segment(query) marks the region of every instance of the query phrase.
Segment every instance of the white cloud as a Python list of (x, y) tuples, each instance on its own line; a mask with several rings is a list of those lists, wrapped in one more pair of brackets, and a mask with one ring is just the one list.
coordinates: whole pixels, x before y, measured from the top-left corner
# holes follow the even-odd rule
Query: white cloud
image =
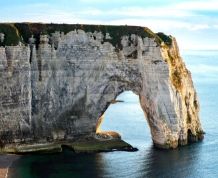
[[(28, 10), (23, 10), (26, 8), (22, 6), (23, 15), (14, 17), (13, 21), (28, 21), (35, 22), (72, 23), (102, 24), (121, 25), (126, 25), (145, 26), (150, 28), (155, 31), (169, 31), (173, 29), (185, 29), (190, 31), (194, 31), (212, 28), (208, 24), (202, 23), (198, 23), (186, 22), (180, 19), (174, 17), (178, 17), (192, 15), (184, 12), (178, 12), (175, 10), (168, 10), (166, 13), (164, 9), (155, 8), (157, 9), (151, 9), (139, 8), (135, 7), (129, 8), (114, 9), (109, 11), (103, 11), (99, 9), (93, 8), (84, 9), (79, 11), (67, 11), (56, 9), (48, 8), (46, 4), (38, 4), (35, 6), (40, 7), (37, 11), (33, 11), (28, 5)], [(116, 17), (114, 20), (101, 18), (98, 18), (102, 16), (107, 17), (115, 16)], [(11, 21), (9, 17), (0, 17), (0, 19), (5, 19), (2, 21)], [(173, 18), (169, 18), (171, 14), (175, 14)]]
[(168, 17), (185, 17), (194, 15), (191, 12), (183, 11), (175, 9), (169, 8), (148, 8), (134, 7), (130, 7), (132, 8), (127, 8), (115, 9), (105, 13), (108, 13), (121, 16), (125, 16), (140, 17), (157, 17), (161, 18)]
[(107, 10), (102, 10), (94, 8), (83, 9), (83, 10), (79, 12), (81, 15), (100, 16), (108, 16), (110, 15), (119, 17), (123, 16), (128, 17), (142, 17), (146, 18), (151, 17), (157, 17), (161, 18), (168, 17), (172, 18), (181, 17), (185, 17), (196, 16), (192, 12), (181, 10), (170, 8), (151, 8), (133, 7), (120, 7), (122, 8), (118, 8)]
[[(65, 9), (58, 9), (46, 3), (41, 3), (31, 4), (19, 7), (16, 7), (15, 11), (22, 12), (22, 16), (16, 16), (13, 20), (19, 20), (19, 17), (28, 21), (35, 21), (66, 23), (97, 23), (124, 24), (131, 25), (146, 26), (150, 27), (155, 30), (162, 31), (172, 29), (186, 29), (192, 31), (207, 29), (211, 28), (211, 26), (204, 22), (186, 21), (186, 19), (191, 19), (195, 18), (196, 14), (189, 10), (182, 8), (189, 5), (189, 3), (191, 8), (197, 1), (188, 1), (190, 2), (180, 3), (176, 5), (171, 5), (160, 7), (134, 7), (124, 7), (105, 10), (100, 9), (91, 7), (75, 10), (70, 11)], [(99, 0), (81, 0), (84, 1), (101, 1)], [(1, 18), (10, 19), (10, 17), (1, 17)], [(106, 2), (110, 0), (102, 0)]]
[[(169, 5), (162, 8), (168, 8), (168, 7), (173, 9), (180, 10), (214, 10), (218, 10), (218, 1), (216, 0), (197, 0), (181, 1), (175, 4), (176, 1), (172, 0), (172, 1), (169, 0), (165, 2), (171, 3), (174, 5)], [(116, 0), (80, 0), (80, 2), (92, 4), (92, 3), (96, 3), (100, 4), (105, 3), (118, 3), (118, 1)], [(135, 4), (143, 4), (143, 0), (134, 0), (135, 2)], [(128, 2), (132, 2), (132, 0), (123, 0), (121, 1), (126, 3)], [(160, 1), (156, 1), (158, 8), (158, 2)]]
[[(108, 21), (106, 22), (112, 25), (129, 25), (144, 26), (148, 27), (155, 31), (169, 31), (173, 29), (185, 29), (190, 31), (194, 31), (202, 29), (206, 29), (210, 28), (209, 25), (205, 24), (194, 24), (186, 22), (176, 20), (158, 19), (148, 19), (150, 18), (145, 19), (129, 18), (124, 18), (126, 19), (121, 19)], [(105, 23), (104, 21), (103, 23)]]
[[(51, 23), (49, 22), (58, 23), (72, 23), (95, 24), (127, 25), (145, 26), (151, 28), (154, 32), (162, 31), (176, 36), (181, 45), (181, 48), (192, 49), (200, 48), (204, 49), (203, 46), (215, 48), (218, 48), (218, 43), (217, 45), (218, 38), (215, 34), (214, 38), (207, 34), (202, 30), (214, 30), (218, 29), (218, 19), (212, 18), (195, 11), (204, 10), (210, 11), (213, 10), (218, 10), (218, 1), (212, 0), (204, 1), (198, 0), (194, 0), (177, 3), (173, 0), (171, 5), (157, 6), (128, 6), (128, 2), (125, 8), (114, 5), (112, 9), (106, 8), (107, 3), (112, 3), (116, 4), (117, 0), (79, 0), (85, 3), (89, 1), (88, 5), (70, 9), (67, 9), (63, 6), (59, 7), (54, 4), (42, 3), (28, 4), (20, 6), (13, 6), (9, 9), (1, 8), (0, 15), (0, 21), (17, 22), (38, 22)], [(97, 9), (94, 3), (105, 3), (102, 9), (100, 5)], [(5, 12), (13, 12), (8, 14)], [(192, 36), (194, 33), (195, 37)], [(204, 41), (204, 43), (200, 42)]]
[(214, 24), (216, 25), (213, 25), (213, 28), (218, 29), (218, 24)]
[(210, 0), (202, 1), (198, 0), (196, 1), (190, 1), (179, 3), (175, 5), (174, 4), (174, 8), (184, 10), (198, 10), (196, 11), (203, 10), (218, 10), (218, 1), (216, 0)]
[(199, 30), (203, 30), (208, 29), (211, 27), (207, 24), (194, 24), (196, 25), (189, 24), (189, 29), (194, 31)]
[(98, 16), (107, 15), (104, 13), (105, 12), (99, 9), (91, 8), (87, 8), (89, 9), (80, 10), (82, 11), (77, 12), (77, 14), (89, 17), (90, 16)]
[[(207, 19), (203, 20), (202, 16), (197, 15), (191, 11), (173, 8), (175, 6), (167, 6), (161, 8), (157, 7), (153, 8), (133, 7), (123, 7), (118, 9), (104, 10), (93, 8), (83, 9), (76, 13), (80, 18), (85, 19), (99, 19), (98, 21), (103, 23), (118, 24), (136, 25), (141, 26), (148, 26), (158, 30), (163, 29), (161, 30), (168, 29), (185, 29), (191, 31), (195, 31), (208, 29), (214, 27), (208, 23)], [(201, 18), (203, 22), (195, 21), (195, 17), (197, 19)]]

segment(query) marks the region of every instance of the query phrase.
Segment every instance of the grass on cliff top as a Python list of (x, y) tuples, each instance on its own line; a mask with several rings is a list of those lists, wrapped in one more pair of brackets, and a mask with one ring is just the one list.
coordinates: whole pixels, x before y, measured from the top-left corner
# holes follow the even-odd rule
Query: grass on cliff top
[(170, 46), (172, 44), (172, 40), (171, 36), (169, 36), (161, 32), (156, 33), (157, 36), (163, 41), (164, 41), (164, 43)]
[(17, 30), (13, 24), (0, 24), (0, 33), (4, 33), (5, 35), (5, 39), (3, 43), (0, 42), (0, 46), (9, 45), (18, 45), (19, 41), (21, 40), (19, 34), (17, 34)]
[(81, 29), (85, 31), (86, 32), (96, 32), (94, 31), (100, 32), (100, 31), (104, 34), (109, 33), (112, 38), (113, 39), (104, 39), (104, 41), (107, 41), (112, 43), (116, 48), (121, 49), (121, 37), (127, 35), (125, 36), (130, 36), (131, 34), (135, 34), (142, 37), (143, 38), (147, 37), (152, 38), (154, 38), (158, 45), (160, 45), (162, 41), (167, 43), (165, 44), (170, 45), (170, 37), (162, 33), (158, 33), (156, 34), (154, 33), (149, 29), (145, 27), (133, 26), (123, 26), (101, 25), (93, 25), (71, 24), (56, 24), (28, 23), (0, 23), (0, 33), (4, 33), (5, 35), (5, 39), (4, 43), (0, 45), (6, 46), (13, 45), (17, 45), (20, 41), (26, 43), (27, 43), (32, 34), (36, 39), (36, 44), (39, 44), (39, 38), (40, 34), (45, 34), (50, 35), (56, 31), (64, 32), (65, 34), (76, 29)]

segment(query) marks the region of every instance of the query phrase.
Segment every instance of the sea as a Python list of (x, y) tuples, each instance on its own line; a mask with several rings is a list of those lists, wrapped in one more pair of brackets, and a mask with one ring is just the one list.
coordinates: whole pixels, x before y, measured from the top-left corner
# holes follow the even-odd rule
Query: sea
[(111, 130), (119, 132), (124, 140), (133, 146), (138, 148), (138, 151), (134, 152), (117, 151), (87, 154), (76, 154), (71, 151), (66, 150), (62, 153), (42, 155), (25, 155), (13, 163), (11, 171), (8, 176), (11, 178), (147, 178), (190, 178), (214, 178), (218, 177), (218, 51), (200, 51), (194, 50), (192, 51), (182, 51), (182, 55), (187, 67), (191, 72), (195, 87), (197, 91), (200, 103), (200, 115), (202, 126), (205, 132), (205, 139), (201, 142), (196, 143), (173, 150), (162, 150), (154, 148), (152, 143), (150, 131), (142, 110), (140, 107), (138, 96), (130, 91), (127, 91), (119, 95), (117, 99), (125, 101), (110, 105), (106, 112), (104, 121), (101, 127), (102, 130)]

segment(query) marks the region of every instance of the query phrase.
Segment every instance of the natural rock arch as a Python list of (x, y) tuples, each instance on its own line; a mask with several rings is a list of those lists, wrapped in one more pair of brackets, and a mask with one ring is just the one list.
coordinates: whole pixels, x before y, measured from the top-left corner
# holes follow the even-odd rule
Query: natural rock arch
[[(173, 104), (170, 97), (170, 91), (168, 84), (163, 82), (162, 87), (166, 87), (165, 91), (158, 87), (159, 82), (157, 77), (156, 86), (154, 85), (154, 81), (150, 81), (151, 86), (143, 90), (143, 81), (142, 77), (138, 71), (131, 68), (131, 67), (125, 72), (130, 73), (133, 71), (137, 71), (136, 73), (133, 73), (134, 78), (132, 80), (130, 75), (126, 75), (128, 79), (122, 79), (122, 81), (119, 81), (119, 77), (115, 80), (115, 84), (110, 85), (110, 82), (107, 82), (108, 85), (104, 86), (105, 88), (102, 98), (98, 101), (98, 106), (100, 106), (98, 114), (99, 112), (100, 117), (97, 121), (97, 126), (96, 130), (97, 130), (102, 118), (103, 113), (106, 111), (111, 101), (115, 100), (117, 96), (121, 93), (125, 91), (132, 91), (139, 96), (140, 105), (144, 113), (146, 119), (148, 123), (153, 141), (156, 146), (164, 148), (177, 147), (178, 145), (179, 136), (178, 133), (180, 129), (176, 114), (174, 110), (170, 111), (170, 107), (174, 108)], [(166, 117), (166, 120), (163, 118)], [(169, 122), (166, 121), (169, 119)], [(112, 95), (109, 94), (112, 93)], [(184, 141), (187, 142), (187, 140)]]
[[(74, 30), (65, 35), (56, 32), (53, 45), (48, 44), (47, 36), (42, 35), (40, 41), (38, 48), (33, 44), (29, 47), (19, 46), (0, 48), (0, 64), (9, 71), (5, 75), (10, 75), (10, 78), (5, 77), (1, 79), (2, 86), (6, 88), (4, 94), (9, 95), (12, 91), (6, 87), (16, 85), (17, 90), (21, 92), (18, 100), (14, 101), (18, 105), (14, 112), (8, 113), (1, 105), (0, 112), (2, 115), (1, 135), (7, 131), (11, 131), (11, 139), (15, 142), (26, 142), (30, 141), (40, 142), (45, 139), (52, 141), (65, 139), (70, 140), (89, 135), (95, 134), (97, 121), (107, 108), (112, 100), (123, 91), (130, 90), (139, 95), (141, 106), (148, 121), (151, 131), (152, 138), (155, 145), (164, 148), (174, 148), (178, 146), (187, 144), (189, 137), (196, 141), (202, 138), (203, 134), (198, 115), (199, 109), (197, 97), (192, 81), (190, 72), (186, 68), (179, 54), (178, 48), (175, 39), (172, 37), (172, 44), (167, 45), (163, 42), (159, 45), (155, 38), (142, 37), (138, 35), (132, 34), (122, 36), (120, 44), (122, 48), (115, 47), (109, 42), (104, 42), (105, 36), (100, 32), (86, 32), (82, 30)], [(19, 64), (9, 62), (14, 60), (19, 56)], [(18, 76), (12, 72), (17, 70), (21, 71)], [(25, 107), (20, 103), (27, 101)], [(10, 122), (7, 118), (13, 118)], [(8, 63), (12, 66), (7, 67)], [(6, 58), (10, 55), (10, 59)]]

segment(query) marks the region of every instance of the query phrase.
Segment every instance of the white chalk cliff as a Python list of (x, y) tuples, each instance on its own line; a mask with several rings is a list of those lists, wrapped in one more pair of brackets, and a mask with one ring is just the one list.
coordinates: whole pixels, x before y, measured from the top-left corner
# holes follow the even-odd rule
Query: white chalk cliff
[(175, 148), (181, 145), (185, 145), (189, 142), (197, 141), (203, 138), (203, 133), (199, 118), (199, 104), (196, 92), (194, 88), (190, 72), (187, 69), (180, 55), (175, 38), (171, 37), (172, 42), (169, 46), (163, 42), (159, 45), (154, 38), (142, 37), (135, 34), (125, 35), (120, 38), (121, 49), (118, 49), (109, 42), (103, 40), (113, 38), (108, 32), (105, 36), (102, 32), (87, 32), (76, 29), (65, 34), (57, 32), (51, 36), (41, 35), (38, 47), (34, 43), (34, 39), (32, 38), (29, 45), (5, 46), (0, 47), (0, 138), (2, 147), (12, 144), (41, 143), (47, 142), (51, 143), (61, 140), (72, 141), (87, 136), (94, 136), (97, 128), (102, 120), (100, 118), (112, 101), (123, 91), (130, 90), (139, 96), (141, 106), (147, 119), (154, 144), (159, 147), (164, 148)]

